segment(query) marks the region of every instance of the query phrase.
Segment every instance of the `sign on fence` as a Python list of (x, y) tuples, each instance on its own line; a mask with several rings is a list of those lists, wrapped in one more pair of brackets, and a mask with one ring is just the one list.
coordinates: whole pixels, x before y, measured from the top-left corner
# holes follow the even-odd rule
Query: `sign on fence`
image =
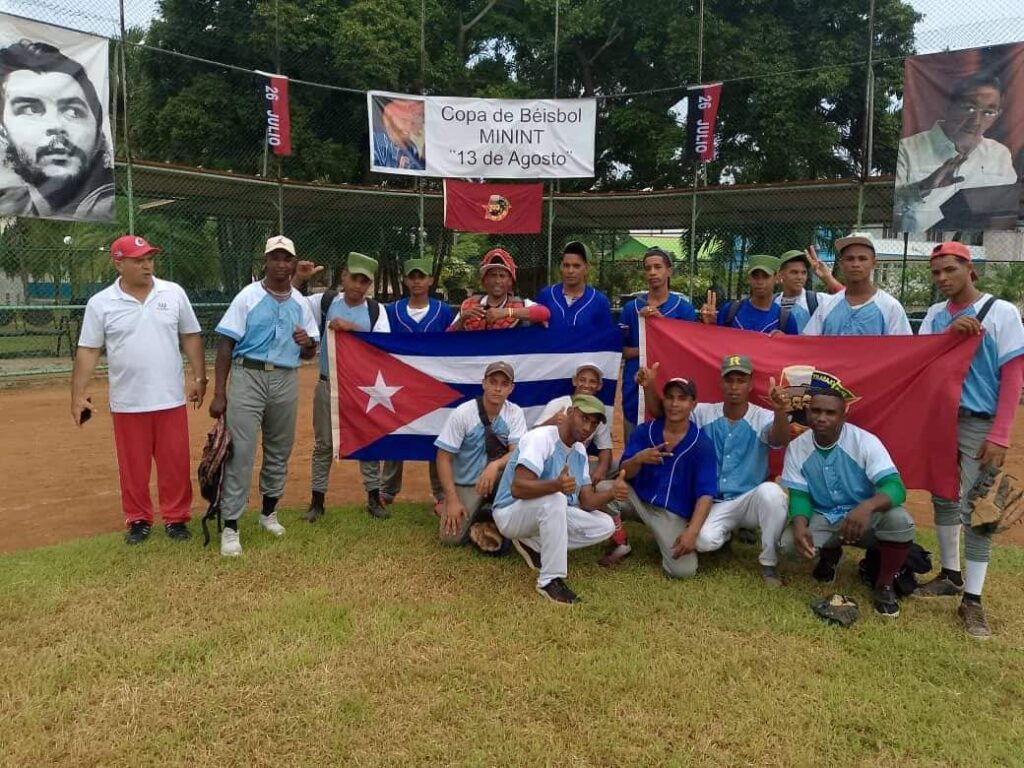
[(946, 230), (1013, 230), (1024, 210), (1021, 206), (1022, 190), (1017, 170), (1024, 155), (1024, 43), (1003, 45), (910, 57), (905, 62), (903, 128), (898, 150), (893, 219), (896, 231), (922, 232), (935, 228)]
[(572, 99), (505, 100), (449, 97), (424, 97), (372, 91), (368, 93), (371, 170), (386, 173), (463, 178), (581, 178), (594, 176), (594, 158), (596, 103), (594, 99)]
[(101, 38), (0, 13), (0, 122), (0, 216), (18, 216), (85, 221), (114, 221), (114, 150), (107, 107), (109, 103), (108, 40)]

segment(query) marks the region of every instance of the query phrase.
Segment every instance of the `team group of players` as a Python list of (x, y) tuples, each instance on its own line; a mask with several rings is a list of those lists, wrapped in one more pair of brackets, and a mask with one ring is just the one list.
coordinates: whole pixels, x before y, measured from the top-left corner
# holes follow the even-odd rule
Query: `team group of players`
[[(834, 375), (816, 370), (806, 396), (808, 431), (790, 440), (790, 403), (773, 381), (770, 410), (750, 403), (752, 367), (743, 350), (723, 350), (720, 402), (701, 403), (693, 381), (678, 376), (656, 389), (657, 365), (640, 367), (639, 318), (665, 317), (734, 327), (766, 334), (867, 335), (911, 334), (910, 324), (899, 302), (871, 282), (876, 253), (869, 235), (855, 233), (834, 243), (842, 284), (810, 249), (748, 259), (749, 295), (719, 307), (712, 291), (699, 310), (671, 288), (672, 257), (654, 247), (641, 260), (647, 288), (622, 308), (624, 452), (615, 463), (605, 409), (596, 396), (604, 375), (596, 364), (580, 364), (572, 380), (574, 394), (552, 402), (533, 426), (511, 400), (516, 370), (499, 356), (482, 373), (483, 395), (456, 408), (438, 437), (430, 474), (442, 542), (501, 552), (510, 543), (537, 572), (537, 591), (558, 604), (580, 600), (566, 583), (568, 550), (608, 541), (601, 565), (613, 566), (631, 553), (622, 517), (645, 523), (657, 542), (666, 574), (681, 579), (696, 573), (699, 554), (725, 548), (738, 530), (761, 530), (760, 568), (765, 584), (780, 587), (779, 551), (816, 559), (813, 576), (824, 583), (834, 580), (844, 544), (876, 548), (880, 565), (873, 593), (875, 612), (892, 618), (900, 614), (893, 583), (914, 538), (914, 522), (903, 505), (907, 492), (885, 447), (875, 436), (845, 421), (850, 393)], [(516, 295), (516, 264), (507, 250), (493, 248), (481, 259), (481, 290), (455, 311), (431, 296), (432, 263), (418, 258), (404, 262), (406, 297), (385, 306), (368, 297), (378, 262), (352, 252), (333, 290), (306, 296), (305, 285), (323, 268), (299, 259), (291, 239), (277, 235), (266, 242), (263, 279), (241, 289), (219, 323), (211, 416), (225, 416), (233, 448), (224, 470), (222, 556), (241, 555), (238, 521), (246, 506), (258, 440), (262, 445), (260, 526), (274, 536), (286, 533), (276, 513), (294, 440), (300, 360), (314, 358), (325, 330), (406, 333), (500, 329), (538, 323), (553, 328), (605, 327), (613, 321), (608, 298), (587, 283), (589, 252), (580, 241), (564, 246), (560, 282), (543, 289), (535, 302)], [(102, 348), (107, 350), (111, 407), (128, 544), (144, 542), (152, 530), (153, 508), (148, 489), (152, 462), (157, 464), (160, 511), (168, 537), (187, 540), (192, 496), (185, 403), (202, 404), (208, 384), (197, 318), (181, 287), (153, 276), (155, 248), (138, 236), (123, 236), (110, 249), (119, 278), (87, 304), (72, 379), (72, 417), (80, 426), (93, 411), (87, 390)], [(971, 527), (970, 489), (983, 464), (1002, 465), (1024, 377), (1024, 329), (1016, 306), (977, 291), (969, 248), (945, 241), (931, 255), (932, 278), (946, 300), (930, 307), (919, 333), (952, 332), (983, 335), (962, 389), (958, 420), (961, 499), (933, 499), (942, 570), (914, 593), (924, 597), (962, 596), (958, 614), (971, 637), (991, 636), (980, 598), (992, 547), (990, 533)], [(312, 523), (323, 515), (333, 455), (328, 361), (322, 352), (314, 406), (312, 496), (305, 518)], [(383, 519), (401, 488), (401, 462), (360, 462), (369, 515)], [(769, 451), (786, 449), (781, 485), (768, 478)], [(827, 294), (805, 289), (811, 272), (824, 282)], [(641, 390), (652, 420), (636, 423)], [(182, 349), (189, 359), (192, 375), (183, 389)], [(960, 564), (960, 531), (964, 531), (966, 568)]]

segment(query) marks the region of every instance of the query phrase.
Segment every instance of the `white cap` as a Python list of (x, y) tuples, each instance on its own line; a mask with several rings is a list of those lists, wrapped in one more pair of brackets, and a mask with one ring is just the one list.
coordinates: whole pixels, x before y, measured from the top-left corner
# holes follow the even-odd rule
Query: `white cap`
[(294, 244), (292, 240), (282, 235), (278, 235), (270, 238), (266, 241), (265, 251), (265, 255), (277, 250), (284, 250), (293, 256), (297, 256)]
[(577, 366), (574, 376), (579, 374), (582, 370), (591, 370), (597, 373), (599, 378), (604, 378), (603, 371), (599, 365), (593, 362), (587, 361)]
[(869, 232), (851, 232), (850, 234), (835, 241), (835, 252), (837, 256), (847, 247), (854, 244), (860, 244), (869, 247), (876, 252), (876, 246)]

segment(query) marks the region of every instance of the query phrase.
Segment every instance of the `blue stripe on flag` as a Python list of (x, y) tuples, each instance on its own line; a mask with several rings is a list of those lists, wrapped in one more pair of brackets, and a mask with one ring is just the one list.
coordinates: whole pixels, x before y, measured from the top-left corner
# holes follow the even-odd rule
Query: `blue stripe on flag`
[(356, 333), (360, 339), (392, 354), (414, 356), (443, 357), (452, 355), (462, 357), (481, 357), (492, 361), (501, 359), (503, 355), (566, 354), (609, 351), (620, 352), (623, 346), (621, 329), (609, 323), (608, 328), (581, 333), (574, 329), (554, 331), (541, 327), (494, 331), (402, 334)]

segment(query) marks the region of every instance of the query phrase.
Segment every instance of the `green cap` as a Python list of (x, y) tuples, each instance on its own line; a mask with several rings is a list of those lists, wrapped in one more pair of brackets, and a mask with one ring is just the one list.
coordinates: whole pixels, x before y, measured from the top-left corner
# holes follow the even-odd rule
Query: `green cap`
[(598, 416), (602, 422), (606, 422), (607, 417), (604, 405), (598, 398), (593, 395), (580, 394), (573, 396), (571, 401), (572, 407), (586, 414)]
[(403, 268), (403, 275), (407, 276), (416, 271), (422, 272), (425, 276), (432, 276), (433, 264), (431, 259), (427, 258), (418, 258), (416, 259), (410, 259), (405, 262)]
[(349, 273), (363, 275), (372, 280), (375, 277), (378, 266), (378, 262), (373, 258), (357, 252), (350, 252), (347, 259), (346, 268)]
[(749, 275), (756, 271), (762, 271), (770, 275), (774, 275), (778, 270), (780, 266), (779, 260), (769, 255), (753, 255), (748, 258), (746, 273)]
[(727, 355), (722, 359), (721, 376), (723, 377), (732, 372), (740, 372), (749, 375), (753, 374), (753, 367), (749, 357), (742, 355)]
[(805, 252), (803, 251), (793, 249), (795, 250), (788, 250), (782, 254), (779, 260), (779, 266), (780, 268), (787, 263), (794, 260), (801, 260), (809, 264), (809, 261)]

